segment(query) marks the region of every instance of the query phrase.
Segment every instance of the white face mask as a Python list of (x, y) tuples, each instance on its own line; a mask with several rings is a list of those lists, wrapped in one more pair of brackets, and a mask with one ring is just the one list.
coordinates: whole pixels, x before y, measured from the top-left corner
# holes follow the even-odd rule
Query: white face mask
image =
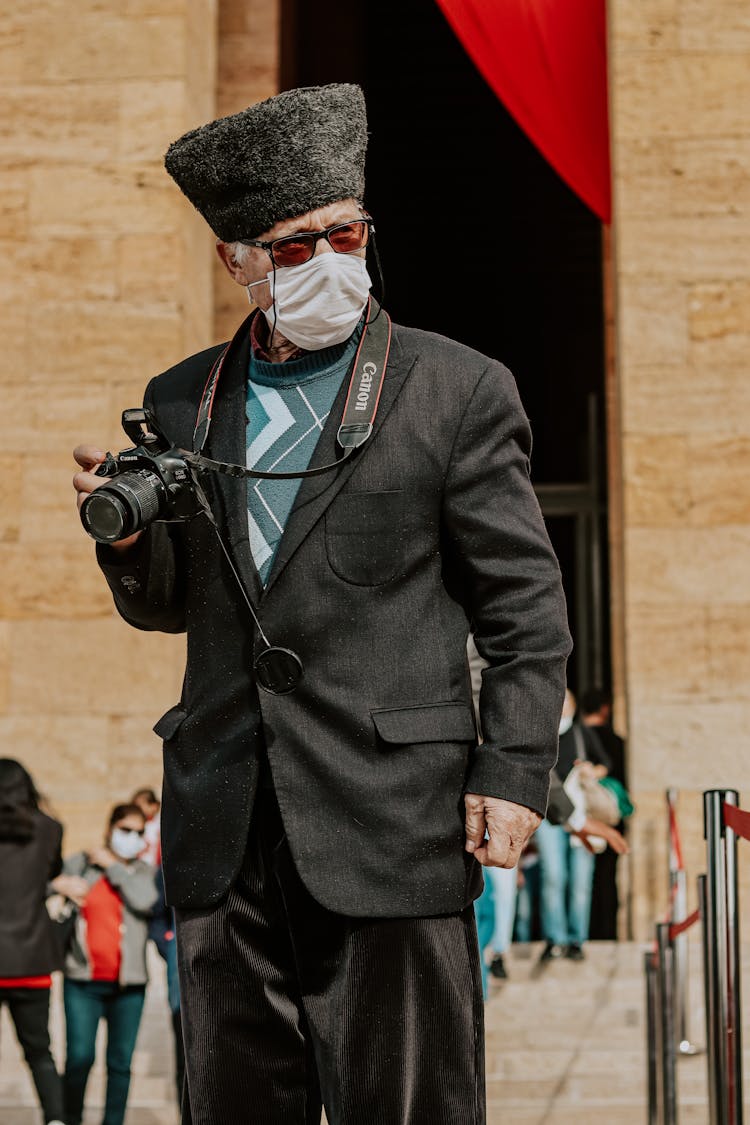
[(128, 832), (116, 827), (111, 831), (110, 846), (112, 851), (120, 858), (124, 860), (131, 860), (137, 857), (144, 849), (144, 841), (143, 837), (133, 832)]
[(572, 728), (573, 722), (573, 717), (563, 715), (560, 720), (559, 727), (559, 735), (563, 735)]
[[(267, 278), (272, 290), (273, 305), (264, 312), (269, 325), (299, 347), (308, 350), (318, 350), (347, 340), (354, 330), (365, 308), (372, 283), (367, 271), (365, 260), (355, 255), (332, 253), (320, 253), (300, 266), (280, 267), (268, 273)], [(248, 286), (248, 293), (252, 301), (251, 290)]]

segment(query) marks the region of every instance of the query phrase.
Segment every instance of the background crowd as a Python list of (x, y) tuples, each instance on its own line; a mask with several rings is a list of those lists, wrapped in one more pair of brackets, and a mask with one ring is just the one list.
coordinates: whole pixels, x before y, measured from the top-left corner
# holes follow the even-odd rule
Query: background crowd
[[(100, 841), (93, 837), (88, 848), (63, 859), (63, 826), (45, 810), (33, 779), (19, 762), (0, 758), (0, 1005), (7, 1006), (35, 1086), (46, 1125), (81, 1125), (87, 1083), (95, 1058), (97, 1031), (102, 1020), (106, 1025), (106, 1094), (103, 1125), (123, 1125), (128, 1096), (132, 1061), (148, 983), (146, 947), (152, 939), (165, 961), (174, 1032), (177, 1088), (182, 1086), (183, 1063), (175, 939), (172, 916), (164, 902), (159, 833), (159, 800), (151, 788), (140, 789), (126, 802), (113, 806)], [(50, 1050), (49, 1019), (52, 973), (62, 969), (66, 1041), (65, 1071), (59, 1074)]]

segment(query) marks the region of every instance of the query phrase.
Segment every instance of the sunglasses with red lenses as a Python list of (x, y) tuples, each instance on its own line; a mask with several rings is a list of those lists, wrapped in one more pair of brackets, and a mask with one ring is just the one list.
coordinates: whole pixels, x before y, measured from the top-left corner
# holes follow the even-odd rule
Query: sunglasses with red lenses
[(374, 230), (373, 219), (365, 218), (336, 224), (321, 231), (299, 233), (267, 241), (244, 239), (240, 240), (243, 244), (265, 250), (270, 256), (274, 265), (279, 267), (300, 265), (310, 260), (314, 256), (318, 240), (324, 239), (336, 253), (346, 254), (353, 253), (366, 247)]

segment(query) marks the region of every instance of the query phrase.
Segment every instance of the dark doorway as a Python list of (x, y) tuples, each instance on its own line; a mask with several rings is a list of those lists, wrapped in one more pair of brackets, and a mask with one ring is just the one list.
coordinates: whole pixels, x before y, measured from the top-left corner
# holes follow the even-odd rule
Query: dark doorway
[(533, 475), (563, 571), (576, 645), (569, 676), (574, 691), (610, 677), (606, 545), (606, 493), (597, 466), (605, 464), (603, 400), (604, 366), (601, 229), (599, 221), (552, 170), (484, 82), (432, 0), (359, 0), (343, 7), (332, 0), (282, 0), (282, 88), (338, 81), (358, 81), (366, 91), (371, 137), (368, 159), (366, 202), (376, 221), (387, 287), (387, 308), (396, 321), (446, 334), (506, 363), (514, 371), (534, 432)]

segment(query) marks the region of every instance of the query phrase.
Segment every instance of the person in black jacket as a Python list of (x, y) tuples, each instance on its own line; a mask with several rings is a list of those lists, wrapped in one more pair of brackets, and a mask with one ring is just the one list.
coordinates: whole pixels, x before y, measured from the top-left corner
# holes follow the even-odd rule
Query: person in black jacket
[(56, 945), (51, 921), (45, 903), (50, 882), (53, 890), (72, 895), (79, 891), (78, 882), (59, 875), (62, 865), (61, 851), (62, 825), (40, 811), (37, 790), (27, 770), (14, 759), (2, 758), (0, 762), (0, 1005), (7, 1005), (34, 1082), (47, 1125), (61, 1125), (63, 1114), (62, 1084), (51, 1055), (48, 1027), (51, 973), (61, 967), (61, 955)]
[[(228, 473), (200, 472), (212, 517), (105, 533), (99, 560), (121, 616), (138, 629), (188, 633), (184, 696), (154, 727), (165, 742), (162, 835), (166, 900), (175, 907), (187, 1076), (186, 1124), (244, 1122), (252, 1105), (267, 1125), (319, 1122), (322, 1102), (330, 1125), (485, 1121), (483, 1008), (473, 902), (482, 889), (480, 864), (513, 867), (546, 808), (570, 643), (560, 574), (529, 476), (530, 430), (512, 375), (501, 363), (442, 336), (393, 324), (372, 298), (365, 258), (374, 225), (362, 202), (367, 126), (363, 93), (354, 85), (296, 89), (187, 133), (169, 148), (166, 168), (213, 228), (223, 266), (258, 306), (229, 342), (185, 360), (149, 383), (144, 402), (170, 443), (233, 466)], [(95, 445), (77, 448), (75, 486), (88, 514), (116, 515), (94, 471), (106, 458)], [(418, 259), (420, 237), (431, 237), (480, 255), (483, 216), (428, 233), (417, 215), (405, 253)], [(479, 700), (484, 743), (477, 745), (466, 657), (469, 622), (487, 664)], [(290, 472), (291, 480), (247, 483), (246, 472)], [(460, 302), (445, 317), (453, 325)]]

